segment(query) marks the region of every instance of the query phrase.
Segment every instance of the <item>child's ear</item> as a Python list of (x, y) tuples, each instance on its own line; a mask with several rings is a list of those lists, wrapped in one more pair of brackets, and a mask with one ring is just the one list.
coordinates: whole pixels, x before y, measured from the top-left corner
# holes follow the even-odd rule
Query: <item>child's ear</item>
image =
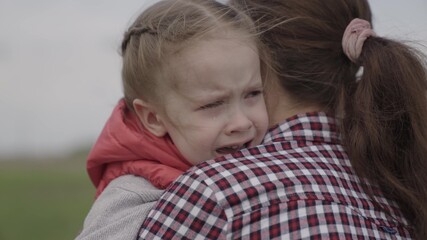
[(153, 134), (158, 137), (162, 137), (166, 135), (167, 134), (167, 130), (162, 121), (160, 117), (154, 107), (150, 104), (140, 99), (135, 99), (133, 102), (133, 106), (137, 115), (143, 126)]

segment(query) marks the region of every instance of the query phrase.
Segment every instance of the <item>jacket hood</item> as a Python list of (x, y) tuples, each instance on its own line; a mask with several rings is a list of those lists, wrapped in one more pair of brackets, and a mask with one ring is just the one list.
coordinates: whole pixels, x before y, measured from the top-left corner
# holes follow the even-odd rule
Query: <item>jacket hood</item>
[(162, 138), (157, 137), (144, 128), (140, 122), (136, 114), (128, 109), (123, 98), (114, 109), (110, 117), (106, 123), (99, 137), (89, 153), (87, 161), (87, 170), (91, 180), (97, 189), (97, 197), (110, 181), (122, 175), (131, 174), (143, 177), (148, 180), (156, 187), (163, 189), (170, 185), (177, 177), (192, 166), (179, 152), (168, 135)]

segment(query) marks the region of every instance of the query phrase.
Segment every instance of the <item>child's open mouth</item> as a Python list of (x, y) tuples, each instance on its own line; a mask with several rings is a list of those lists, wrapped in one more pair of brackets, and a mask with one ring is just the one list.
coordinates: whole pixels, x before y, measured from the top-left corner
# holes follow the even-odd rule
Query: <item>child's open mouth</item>
[(245, 148), (250, 145), (248, 144), (251, 142), (248, 142), (242, 145), (236, 145), (228, 146), (216, 149), (216, 151), (217, 153), (222, 155), (229, 154), (236, 152), (242, 149), (243, 148)]

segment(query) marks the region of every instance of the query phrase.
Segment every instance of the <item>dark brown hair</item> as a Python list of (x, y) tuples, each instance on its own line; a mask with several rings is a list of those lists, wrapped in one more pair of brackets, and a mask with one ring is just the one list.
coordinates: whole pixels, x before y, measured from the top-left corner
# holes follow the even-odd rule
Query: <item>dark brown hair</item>
[[(342, 116), (340, 124), (343, 142), (353, 166), (359, 177), (379, 186), (386, 197), (397, 202), (406, 218), (414, 226), (416, 238), (427, 239), (427, 80), (425, 57), (410, 47), (396, 41), (380, 37), (367, 38), (357, 64), (352, 62), (344, 55), (341, 43), (343, 34), (348, 24), (355, 18), (361, 18), (371, 22), (371, 11), (367, 0), (232, 0), (230, 4), (246, 10), (259, 28), (263, 42), (269, 47), (281, 85), (295, 99), (303, 103), (320, 105), (333, 114)], [(356, 72), (362, 64), (364, 72), (359, 81), (356, 80)], [(375, 195), (367, 189), (371, 197)]]

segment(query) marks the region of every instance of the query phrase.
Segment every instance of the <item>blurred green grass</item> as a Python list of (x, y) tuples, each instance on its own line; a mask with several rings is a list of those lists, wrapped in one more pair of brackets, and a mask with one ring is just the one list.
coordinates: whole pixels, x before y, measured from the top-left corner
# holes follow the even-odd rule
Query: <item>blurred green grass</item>
[(95, 190), (86, 174), (85, 165), (86, 152), (81, 152), (63, 159), (40, 161), (15, 160), (11, 161), (0, 161), (0, 239), (10, 240), (27, 239), (53, 240), (64, 239), (74, 239), (80, 230), (85, 217), (88, 212), (93, 201)]

